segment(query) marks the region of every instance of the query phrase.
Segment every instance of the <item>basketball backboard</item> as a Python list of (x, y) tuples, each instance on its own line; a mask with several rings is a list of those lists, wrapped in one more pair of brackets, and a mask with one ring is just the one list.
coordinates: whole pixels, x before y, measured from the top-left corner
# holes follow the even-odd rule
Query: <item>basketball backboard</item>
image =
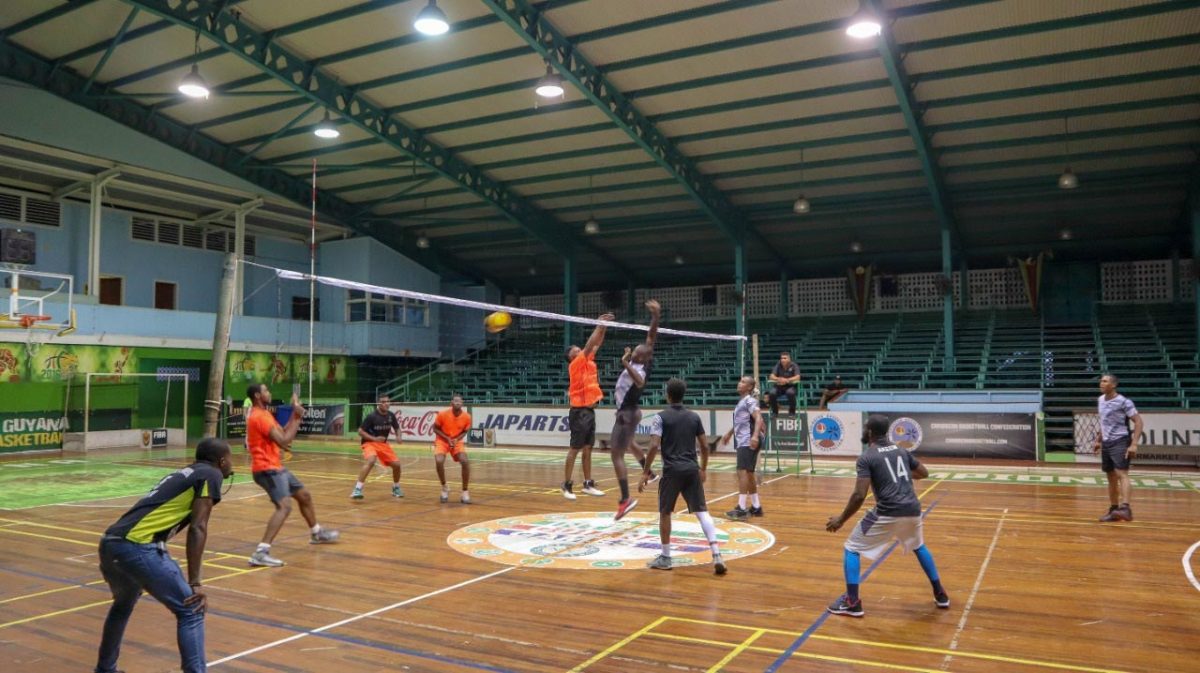
[(33, 271), (14, 265), (5, 265), (0, 271), (7, 300), (0, 302), (0, 329), (35, 329), (55, 331), (61, 334), (75, 328), (74, 289), (74, 276), (67, 274)]

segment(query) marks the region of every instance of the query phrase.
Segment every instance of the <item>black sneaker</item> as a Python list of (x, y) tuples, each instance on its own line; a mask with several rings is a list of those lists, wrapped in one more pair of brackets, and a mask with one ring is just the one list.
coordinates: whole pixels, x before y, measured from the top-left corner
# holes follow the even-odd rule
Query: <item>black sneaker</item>
[(1119, 513), (1120, 506), (1112, 505), (1106, 514), (1099, 519), (1100, 522), (1114, 522), (1123, 520), (1123, 517)]
[(950, 608), (950, 600), (948, 594), (943, 591), (941, 592), (935, 592), (934, 597), (935, 603), (938, 608), (945, 609)]
[(1133, 517), (1131, 507), (1127, 504), (1122, 504), (1114, 513), (1122, 520), (1128, 522), (1133, 522)]
[(844, 594), (827, 607), (827, 611), (833, 614), (849, 616), (859, 618), (863, 617), (865, 613), (860, 600), (851, 605), (847, 596)]
[(750, 515), (754, 517), (761, 517), (765, 515), (761, 506), (759, 507), (751, 507), (749, 511)]
[(726, 512), (726, 517), (733, 520), (744, 520), (748, 518), (750, 514), (749, 510), (743, 509), (740, 507), (736, 507), (732, 510)]

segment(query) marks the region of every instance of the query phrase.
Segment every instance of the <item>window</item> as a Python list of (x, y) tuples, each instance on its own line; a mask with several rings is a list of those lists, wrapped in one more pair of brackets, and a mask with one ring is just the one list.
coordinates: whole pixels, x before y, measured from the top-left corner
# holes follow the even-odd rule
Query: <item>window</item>
[(357, 290), (349, 290), (347, 295), (346, 312), (346, 322), (375, 322), (407, 325), (417, 327), (428, 327), (428, 303), (421, 301), (388, 296), (375, 293), (368, 293)]
[(61, 204), (55, 201), (28, 194), (6, 191), (0, 191), (0, 219), (8, 220), (13, 222), (53, 227), (59, 227), (61, 223)]
[(99, 303), (105, 305), (113, 305), (118, 306), (123, 305), (123, 277), (108, 276), (100, 278), (99, 299)]
[(177, 301), (178, 287), (176, 283), (160, 281), (155, 281), (154, 286), (154, 309), (175, 310), (177, 307)]
[[(308, 321), (310, 317), (309, 298), (301, 296), (293, 296), (292, 301), (292, 320), (299, 320)], [(320, 321), (320, 297), (315, 299), (313, 307), (313, 316), (314, 321)]]

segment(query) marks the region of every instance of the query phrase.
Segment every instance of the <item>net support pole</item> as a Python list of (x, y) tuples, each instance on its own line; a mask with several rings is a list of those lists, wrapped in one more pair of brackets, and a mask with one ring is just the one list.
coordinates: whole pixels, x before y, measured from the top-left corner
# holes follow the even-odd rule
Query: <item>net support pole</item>
[(221, 408), (222, 390), (228, 352), (232, 315), (237, 262), (236, 254), (230, 252), (225, 257), (212, 345), (212, 355), (204, 413), (204, 437), (215, 437)]
[(317, 161), (314, 157), (312, 164), (312, 186), (310, 236), (310, 268), (309, 301), (308, 350), (308, 378), (307, 401), (311, 407), (313, 403), (314, 357), (314, 349), (315, 305), (316, 300), (315, 291), (316, 251), (316, 210), (317, 188)]
[[(564, 264), (564, 276), (563, 280), (564, 294), (564, 314), (573, 316), (578, 314), (578, 279), (575, 258), (571, 255), (563, 258)], [(564, 323), (564, 349), (570, 347), (573, 342), (573, 326), (569, 323)]]

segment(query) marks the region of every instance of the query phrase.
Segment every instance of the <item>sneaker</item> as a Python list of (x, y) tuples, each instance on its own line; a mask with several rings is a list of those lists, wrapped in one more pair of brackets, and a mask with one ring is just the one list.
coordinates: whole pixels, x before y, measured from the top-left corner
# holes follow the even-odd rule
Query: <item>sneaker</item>
[(576, 500), (576, 496), (572, 493), (573, 482), (564, 482), (561, 488), (563, 496), (566, 500), (572, 501)]
[(761, 517), (765, 515), (761, 506), (759, 507), (751, 507), (749, 510), (749, 514), (754, 517)]
[(672, 570), (672, 558), (661, 554), (646, 564), (648, 568), (662, 570)]
[(404, 498), (404, 493), (400, 486), (397, 484), (392, 486), (392, 493), (393, 497), (398, 498)]
[(606, 495), (604, 491), (598, 489), (593, 481), (585, 481), (583, 486), (582, 493), (591, 496), (601, 496)]
[(730, 511), (726, 512), (726, 517), (733, 520), (746, 520), (749, 516), (749, 510), (743, 509), (739, 506)]
[(944, 592), (934, 593), (935, 604), (938, 608), (945, 609), (950, 608), (950, 600), (948, 595)]
[(662, 478), (658, 473), (651, 472), (650, 478), (647, 481), (647, 485), (656, 483)]
[(354, 488), (350, 497), (355, 500), (362, 500), (364, 497), (362, 489), (358, 488)]
[(471, 500), (468, 493), (464, 493), (461, 495), (460, 502), (463, 504), (471, 504)]
[(719, 576), (727, 574), (727, 567), (720, 553), (713, 556), (714, 573)]
[(1116, 510), (1115, 514), (1122, 520), (1128, 522), (1133, 522), (1133, 517), (1130, 505), (1122, 505)]
[(1123, 520), (1122, 516), (1118, 514), (1119, 506), (1110, 506), (1109, 511), (1103, 516), (1099, 518), (1099, 522), (1114, 522)]
[(628, 514), (631, 511), (636, 508), (639, 500), (630, 498), (619, 503), (617, 510), (613, 518), (614, 521), (618, 521)]
[(326, 544), (336, 542), (340, 536), (337, 530), (322, 529), (318, 532), (310, 535), (310, 544)]
[(439, 497), (439, 502), (444, 504), (449, 502), (449, 494), (447, 490), (443, 490)]
[(273, 557), (268, 552), (262, 551), (255, 551), (249, 559), (249, 566), (266, 567), (280, 567), (286, 564), (283, 561)]
[(827, 611), (833, 614), (844, 615), (859, 618), (863, 617), (865, 613), (862, 606), (861, 600), (851, 605), (847, 597), (844, 593), (841, 597), (828, 606)]

